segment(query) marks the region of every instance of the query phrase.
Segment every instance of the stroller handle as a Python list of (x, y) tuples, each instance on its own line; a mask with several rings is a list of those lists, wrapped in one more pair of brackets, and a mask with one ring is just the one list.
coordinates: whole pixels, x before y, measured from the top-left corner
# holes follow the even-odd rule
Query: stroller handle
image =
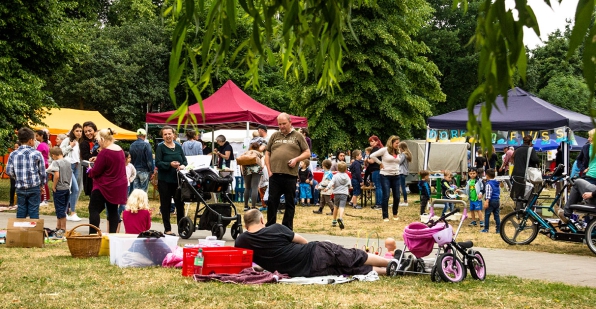
[[(432, 209), (434, 209), (434, 204), (437, 203), (445, 203), (462, 204), (462, 205), (465, 211), (466, 207), (466, 202), (461, 200), (441, 199), (436, 199), (431, 202), (430, 207)], [(428, 224), (429, 227), (431, 227), (442, 221), (445, 222), (445, 218), (451, 216), (460, 211), (459, 208), (453, 208), (455, 209), (450, 212), (442, 215), (441, 216), (438, 220), (430, 220)]]

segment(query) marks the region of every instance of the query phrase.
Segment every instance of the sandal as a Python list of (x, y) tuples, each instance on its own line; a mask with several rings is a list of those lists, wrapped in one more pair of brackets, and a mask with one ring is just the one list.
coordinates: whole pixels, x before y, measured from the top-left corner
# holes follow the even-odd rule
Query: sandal
[(18, 208), (18, 206), (9, 206), (7, 210), (11, 211), (19, 209)]

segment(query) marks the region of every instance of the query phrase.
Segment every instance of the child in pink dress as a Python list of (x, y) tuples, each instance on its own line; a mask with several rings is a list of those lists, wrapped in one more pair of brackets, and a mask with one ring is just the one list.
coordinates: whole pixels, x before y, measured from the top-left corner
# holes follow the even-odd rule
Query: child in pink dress
[(125, 233), (130, 234), (140, 234), (140, 233), (151, 229), (151, 215), (147, 193), (140, 189), (135, 189), (130, 195), (127, 201), (125, 210), (123, 213), (123, 221), (125, 229)]

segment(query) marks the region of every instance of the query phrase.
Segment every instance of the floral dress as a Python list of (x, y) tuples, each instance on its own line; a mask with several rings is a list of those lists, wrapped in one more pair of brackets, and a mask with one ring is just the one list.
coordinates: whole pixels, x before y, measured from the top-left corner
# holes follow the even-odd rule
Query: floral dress
[[(262, 174), (263, 167), (258, 164), (254, 164), (252, 165), (243, 165), (242, 168), (242, 174), (246, 176), (246, 175), (257, 174)], [(257, 156), (260, 160), (262, 158), (262, 154), (259, 152), (255, 150), (249, 150), (248, 152), (252, 154)]]

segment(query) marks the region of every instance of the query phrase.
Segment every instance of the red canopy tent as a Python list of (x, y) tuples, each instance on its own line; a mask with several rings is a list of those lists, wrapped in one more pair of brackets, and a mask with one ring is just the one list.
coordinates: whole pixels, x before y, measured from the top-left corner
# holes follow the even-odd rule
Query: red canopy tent
[[(199, 127), (203, 127), (221, 129), (248, 129), (249, 125), (253, 129), (260, 124), (270, 127), (277, 128), (277, 116), (281, 113), (254, 100), (229, 79), (224, 85), (208, 98), (203, 100), (203, 104), (205, 115), (205, 121), (203, 122), (201, 114), (201, 109), (198, 103), (190, 106), (188, 111), (196, 115)], [(159, 113), (146, 113), (146, 124), (167, 124), (176, 125), (179, 119), (166, 120), (176, 111), (170, 111)], [(307, 118), (290, 115), (293, 127), (308, 127)], [(185, 114), (183, 122), (189, 117)]]

